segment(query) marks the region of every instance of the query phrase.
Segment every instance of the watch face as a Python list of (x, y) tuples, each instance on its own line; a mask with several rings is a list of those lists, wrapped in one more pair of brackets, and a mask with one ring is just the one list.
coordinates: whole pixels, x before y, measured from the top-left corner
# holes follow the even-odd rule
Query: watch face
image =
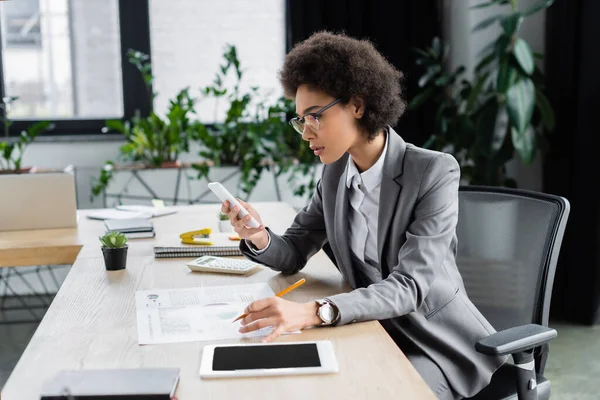
[(320, 307), (319, 311), (319, 315), (323, 322), (328, 324), (332, 322), (334, 318), (334, 312), (333, 307), (329, 304), (325, 304)]

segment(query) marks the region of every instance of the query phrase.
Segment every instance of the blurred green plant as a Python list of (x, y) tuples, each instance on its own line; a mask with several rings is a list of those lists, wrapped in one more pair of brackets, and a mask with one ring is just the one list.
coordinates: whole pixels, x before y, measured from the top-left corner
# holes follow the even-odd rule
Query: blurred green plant
[[(201, 143), (202, 148), (199, 153), (201, 157), (212, 162), (216, 167), (227, 166), (236, 166), (240, 168), (241, 176), (239, 183), (239, 189), (248, 194), (252, 191), (259, 179), (263, 170), (271, 168), (268, 162), (270, 151), (269, 145), (272, 140), (272, 133), (261, 121), (261, 114), (264, 110), (264, 104), (259, 95), (257, 87), (252, 87), (249, 91), (243, 92), (240, 87), (243, 75), (235, 46), (228, 45), (223, 57), (225, 62), (220, 65), (212, 84), (201, 89), (204, 99), (215, 99), (216, 113), (221, 103), (226, 103), (227, 109), (224, 119), (209, 126), (202, 124), (196, 132), (197, 138)], [(198, 172), (198, 178), (204, 178), (209, 179), (210, 165), (205, 164), (194, 166)], [(229, 88), (227, 84), (229, 72), (233, 73), (233, 87)]]
[(124, 247), (127, 243), (127, 239), (126, 235), (120, 232), (114, 231), (110, 231), (104, 235), (99, 237), (99, 239), (103, 247), (108, 248), (120, 248)]
[(485, 8), (493, 6), (507, 7), (506, 12), (488, 17), (473, 28), (474, 33), (498, 23), (502, 29), (501, 33), (482, 50), (480, 59), (474, 70), (474, 79), (470, 81), (462, 77), (465, 71), (463, 66), (449, 72), (446, 67), (447, 46), (443, 47), (439, 38), (434, 38), (431, 47), (424, 49), (415, 49), (419, 56), (415, 62), (426, 70), (417, 83), (423, 90), (409, 102), (409, 109), (415, 109), (426, 104), (434, 104), (437, 109), (435, 116), (436, 131), (423, 146), (452, 153), (461, 164), (462, 178), (473, 184), (516, 186), (516, 182), (506, 176), (505, 164), (516, 155), (527, 165), (533, 161), (539, 148), (545, 149), (544, 133), (554, 129), (555, 121), (553, 108), (544, 94), (544, 75), (536, 65), (534, 59), (543, 57), (532, 52), (527, 42), (518, 36), (519, 29), (524, 19), (551, 6), (554, 0), (540, 0), (524, 10), (518, 10), (517, 0), (494, 0), (476, 5), (471, 8)]
[[(302, 143), (301, 137), (286, 123), (295, 110), (293, 102), (282, 97), (277, 99), (272, 106), (257, 87), (251, 87), (249, 91), (242, 91), (241, 86), (244, 74), (235, 46), (227, 45), (223, 56), (224, 62), (220, 66), (212, 84), (202, 89), (205, 98), (215, 99), (217, 105), (225, 103), (227, 108), (224, 120), (209, 126), (203, 125), (197, 129), (197, 136), (203, 147), (198, 155), (212, 162), (216, 166), (239, 166), (241, 175), (238, 189), (249, 195), (258, 182), (263, 171), (273, 169), (277, 177), (287, 172), (289, 181), (295, 194), (302, 195), (308, 189), (314, 188), (314, 179), (307, 183), (298, 183), (298, 175), (308, 173), (314, 166), (314, 156), (307, 145)], [(199, 173), (198, 177), (207, 179), (211, 166), (205, 164), (195, 166)], [(226, 84), (232, 78), (232, 84)]]
[(8, 117), (9, 108), (12, 103), (19, 98), (15, 96), (4, 97), (0, 103), (2, 122), (4, 129), (4, 141), (0, 141), (0, 170), (17, 173), (21, 172), (22, 166), (22, 160), (25, 150), (34, 140), (37, 136), (49, 130), (53, 129), (54, 125), (48, 121), (40, 121), (33, 124), (21, 132), (18, 138), (14, 139), (9, 139), (9, 132), (10, 128), (13, 123)]
[[(182, 89), (171, 102), (165, 118), (161, 118), (153, 111), (147, 118), (140, 118), (138, 112), (131, 121), (107, 120), (105, 131), (118, 131), (126, 137), (127, 143), (121, 147), (119, 158), (122, 162), (130, 161), (142, 163), (148, 166), (159, 167), (165, 163), (177, 161), (180, 154), (189, 151), (190, 141), (197, 141), (200, 146), (199, 156), (206, 162), (194, 164), (198, 179), (208, 179), (212, 167), (231, 166), (239, 168), (241, 174), (238, 189), (248, 196), (257, 184), (263, 171), (272, 169), (277, 177), (287, 173), (289, 183), (295, 195), (302, 195), (315, 189), (315, 158), (309, 147), (287, 123), (296, 111), (293, 102), (281, 97), (271, 103), (268, 95), (261, 93), (257, 86), (243, 91), (242, 82), (244, 75), (235, 45), (226, 45), (222, 62), (211, 85), (201, 88), (200, 99), (191, 98), (189, 88)], [(152, 89), (153, 77), (148, 56), (140, 52), (129, 50), (129, 62), (136, 66), (144, 79), (151, 102), (156, 96)], [(115, 163), (108, 160), (92, 183), (92, 197), (102, 194), (114, 177)], [(215, 100), (215, 118), (218, 122), (211, 124), (203, 124), (196, 118), (191, 119), (200, 100)], [(221, 121), (218, 114), (219, 106), (225, 106), (225, 116)]]
[(287, 173), (288, 177), (287, 181), (295, 196), (303, 196), (308, 193), (309, 195), (315, 190), (317, 179), (315, 175), (318, 163), (314, 153), (309, 146), (295, 130), (289, 126), (288, 121), (295, 116), (295, 105), (293, 101), (282, 97), (269, 109), (269, 115), (277, 116), (282, 115), (285, 126), (281, 135), (277, 137), (274, 153), (274, 159), (278, 169), (277, 176)]
[[(150, 167), (158, 167), (177, 161), (181, 153), (188, 152), (190, 139), (199, 125), (190, 119), (191, 114), (195, 113), (194, 106), (195, 100), (190, 96), (189, 88), (184, 88), (171, 100), (165, 116), (161, 117), (153, 111), (146, 117), (141, 117), (138, 109), (131, 121), (111, 120), (106, 121), (104, 132), (115, 131), (123, 134), (127, 142), (120, 148), (119, 161), (124, 162), (135, 162)], [(128, 50), (129, 62), (135, 66), (143, 77), (151, 104), (156, 95), (151, 86), (153, 79), (149, 57), (145, 54), (138, 51)], [(113, 178), (114, 162), (108, 160), (100, 171), (100, 176), (92, 181), (92, 197), (100, 195), (106, 188)]]

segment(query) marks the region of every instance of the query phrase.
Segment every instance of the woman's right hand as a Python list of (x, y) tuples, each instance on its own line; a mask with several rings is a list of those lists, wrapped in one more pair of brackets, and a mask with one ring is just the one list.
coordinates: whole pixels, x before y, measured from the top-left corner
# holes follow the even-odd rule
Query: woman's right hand
[[(267, 246), (269, 237), (260, 217), (256, 210), (249, 204), (239, 199), (236, 200), (248, 211), (249, 215), (241, 219), (237, 216), (239, 210), (237, 206), (230, 210), (230, 205), (229, 201), (223, 202), (221, 211), (229, 216), (229, 220), (235, 231), (241, 239), (249, 240), (259, 251)], [(260, 226), (257, 228), (251, 228), (246, 225), (250, 220), (250, 215), (256, 219)]]

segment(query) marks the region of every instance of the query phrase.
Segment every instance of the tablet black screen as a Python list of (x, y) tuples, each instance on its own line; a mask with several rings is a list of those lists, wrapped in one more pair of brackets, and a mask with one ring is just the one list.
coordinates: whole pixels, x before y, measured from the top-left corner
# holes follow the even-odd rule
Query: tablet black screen
[(314, 342), (305, 344), (283, 345), (247, 346), (216, 347), (214, 351), (213, 366), (213, 371), (226, 371), (256, 369), (320, 367), (321, 363), (319, 357), (317, 346)]

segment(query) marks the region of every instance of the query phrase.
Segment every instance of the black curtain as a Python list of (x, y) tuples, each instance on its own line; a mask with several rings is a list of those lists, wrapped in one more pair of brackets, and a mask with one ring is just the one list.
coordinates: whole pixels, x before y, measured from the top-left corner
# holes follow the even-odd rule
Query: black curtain
[(600, 0), (559, 0), (547, 10), (546, 33), (546, 57), (547, 89), (549, 99), (555, 110), (557, 122), (556, 129), (550, 136), (550, 151), (545, 159), (544, 172), (544, 191), (564, 196), (571, 202), (571, 212), (565, 235), (555, 280), (551, 312), (554, 318), (576, 323), (591, 324), (600, 323), (600, 197), (596, 194), (600, 183), (600, 128), (595, 116), (600, 116), (600, 62), (598, 41), (600, 37)]
[[(290, 50), (294, 44), (307, 38), (313, 33), (322, 30), (327, 30), (338, 33), (343, 32), (352, 37), (360, 39), (369, 39), (384, 56), (405, 75), (404, 84), (406, 98), (411, 99), (418, 91), (417, 83), (422, 71), (415, 66), (416, 55), (411, 48), (429, 46), (434, 36), (441, 36), (441, 14), (437, 0), (401, 1), (379, 0), (287, 0), (287, 49)], [(413, 112), (407, 111), (394, 128), (404, 139), (417, 145), (422, 144), (433, 132), (433, 117), (435, 110), (422, 108)]]

